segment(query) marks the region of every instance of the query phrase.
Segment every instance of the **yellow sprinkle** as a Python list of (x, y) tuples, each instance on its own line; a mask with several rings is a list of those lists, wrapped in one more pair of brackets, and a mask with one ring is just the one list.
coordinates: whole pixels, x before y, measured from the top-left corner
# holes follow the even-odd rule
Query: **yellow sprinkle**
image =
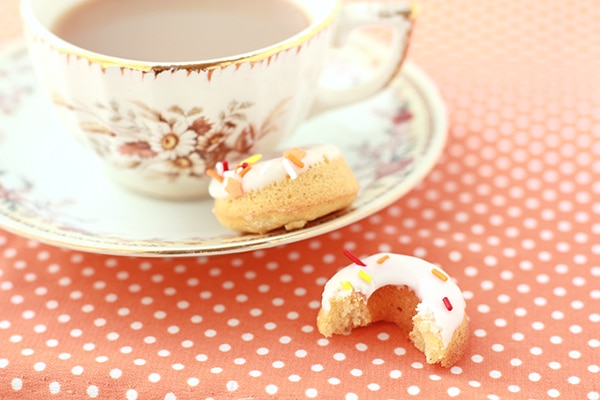
[(381, 257), (376, 261), (377, 263), (378, 264), (383, 264), (389, 257), (389, 255), (385, 255)]
[(363, 270), (359, 270), (358, 274), (360, 278), (367, 282), (371, 282), (372, 278), (372, 277)]
[(346, 290), (352, 290), (353, 288), (349, 281), (342, 281), (341, 283), (342, 287)]
[(251, 164), (249, 165), (257, 163), (262, 157), (262, 154), (256, 154), (247, 158), (241, 162), (241, 164), (246, 163)]
[(432, 274), (436, 276), (438, 278), (443, 281), (447, 281), (448, 279), (448, 277), (443, 273), (439, 270), (434, 268), (434, 269), (431, 270)]

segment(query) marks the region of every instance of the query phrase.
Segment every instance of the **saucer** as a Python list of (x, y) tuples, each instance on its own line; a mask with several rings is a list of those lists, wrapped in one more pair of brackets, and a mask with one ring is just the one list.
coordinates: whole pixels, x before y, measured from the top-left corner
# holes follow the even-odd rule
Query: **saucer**
[(408, 192), (429, 173), (441, 153), (447, 136), (447, 118), (444, 105), (435, 85), (425, 73), (414, 64), (406, 61), (401, 72), (387, 89), (366, 101), (322, 114), (306, 122), (286, 145), (304, 145), (314, 143), (332, 143), (340, 148), (361, 185), (361, 191), (351, 207), (307, 224), (304, 228), (292, 231), (279, 230), (264, 234), (241, 234), (221, 227), (212, 213), (211, 199), (186, 202), (167, 201), (141, 197), (122, 188), (109, 179), (98, 160), (66, 132), (45, 95), (38, 87), (25, 49), (21, 44), (0, 51), (0, 227), (25, 237), (63, 247), (97, 253), (139, 256), (193, 256), (232, 253), (260, 249), (311, 238), (349, 225), (386, 207)]

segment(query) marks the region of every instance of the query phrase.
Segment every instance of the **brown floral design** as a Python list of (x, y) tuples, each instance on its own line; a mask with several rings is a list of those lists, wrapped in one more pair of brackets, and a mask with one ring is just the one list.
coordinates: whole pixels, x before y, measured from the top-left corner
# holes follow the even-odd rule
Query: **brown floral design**
[(75, 113), (81, 130), (85, 133), (84, 138), (99, 155), (120, 167), (139, 170), (147, 177), (155, 178), (204, 177), (206, 169), (211, 168), (220, 160), (241, 158), (251, 153), (255, 145), (263, 138), (279, 129), (277, 122), (285, 110), (287, 101), (283, 100), (275, 106), (259, 126), (249, 121), (247, 111), (255, 105), (251, 102), (231, 101), (215, 120), (211, 120), (200, 106), (187, 109), (175, 105), (163, 110), (158, 110), (140, 101), (132, 101), (124, 105), (114, 101), (107, 104), (99, 103), (91, 110), (69, 103), (59, 96), (54, 96), (55, 103)]

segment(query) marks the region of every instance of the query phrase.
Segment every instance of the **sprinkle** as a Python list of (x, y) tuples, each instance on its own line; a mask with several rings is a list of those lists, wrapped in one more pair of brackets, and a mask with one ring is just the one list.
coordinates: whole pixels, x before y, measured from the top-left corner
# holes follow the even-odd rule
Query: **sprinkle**
[(252, 168), (250, 165), (247, 165), (246, 167), (239, 172), (239, 176), (243, 178), (246, 173)]
[(283, 152), (284, 156), (284, 157), (290, 160), (291, 161), (300, 168), (304, 168), (304, 164), (301, 160), (306, 156), (306, 151), (298, 147), (295, 147), (291, 149)]
[(262, 157), (262, 154), (255, 154), (243, 160), (243, 163), (247, 163), (250, 165), (257, 163)]
[(239, 180), (231, 178), (227, 180), (227, 185), (226, 183), (225, 189), (229, 194), (231, 197), (235, 198), (239, 197), (243, 195), (243, 191), (242, 184)]
[(360, 278), (367, 282), (371, 282), (372, 278), (372, 277), (361, 269), (362, 270), (359, 270), (358, 274)]
[(236, 166), (236, 170), (240, 169), (243, 170), (245, 168), (249, 165), (247, 162), (243, 162), (241, 163)]
[(452, 311), (453, 307), (448, 297), (444, 297), (442, 300), (448, 311)]
[(344, 249), (343, 252), (344, 255), (356, 264), (360, 266), (366, 266), (366, 264), (360, 260), (357, 256), (353, 254), (350, 250)]
[(447, 281), (448, 279), (448, 278), (444, 273), (439, 270), (435, 268), (431, 270), (431, 273), (441, 280), (443, 281)]
[(297, 166), (300, 168), (302, 168), (304, 167), (304, 163), (293, 155), (294, 154), (289, 153), (285, 155), (285, 158), (291, 161)]
[(220, 182), (223, 182), (223, 177), (218, 174), (217, 172), (212, 169), (207, 169), (206, 172), (207, 175), (212, 178), (215, 179)]
[(290, 162), (286, 159), (283, 159), (282, 162), (284, 168), (292, 180), (296, 179), (297, 177), (297, 175), (293, 168), (293, 167)]
[(388, 258), (389, 260), (389, 255), (385, 255), (381, 257), (376, 261), (377, 263), (378, 264), (383, 264)]
[(353, 288), (350, 282), (345, 280), (346, 281), (341, 281), (340, 283), (345, 290), (353, 290)]
[(229, 165), (227, 160), (223, 160), (222, 163), (223, 171), (228, 171), (229, 169)]

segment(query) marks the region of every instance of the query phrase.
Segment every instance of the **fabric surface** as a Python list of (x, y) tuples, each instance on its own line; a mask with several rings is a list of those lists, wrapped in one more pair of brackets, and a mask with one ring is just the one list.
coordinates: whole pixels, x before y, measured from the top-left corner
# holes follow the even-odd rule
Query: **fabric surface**
[[(595, 0), (526, 2), (515, 1), (420, 0), (421, 9), (408, 57), (434, 79), (446, 100), (450, 122), (448, 143), (436, 167), (416, 188), (384, 210), (340, 230), (311, 239), (266, 250), (223, 256), (175, 259), (118, 257), (60, 249), (0, 230), (0, 399), (197, 399), (332, 398), (342, 399), (385, 398), (546, 399), (600, 399), (600, 28), (600, 8)], [(349, 249), (359, 256), (385, 251), (414, 255), (443, 266), (463, 290), (470, 318), (471, 342), (464, 357), (451, 370), (429, 365), (394, 324), (380, 323), (325, 340), (314, 326), (324, 283), (337, 269), (349, 263), (342, 250)], [(20, 36), (16, 0), (0, 0), (0, 38), (5, 45)]]

